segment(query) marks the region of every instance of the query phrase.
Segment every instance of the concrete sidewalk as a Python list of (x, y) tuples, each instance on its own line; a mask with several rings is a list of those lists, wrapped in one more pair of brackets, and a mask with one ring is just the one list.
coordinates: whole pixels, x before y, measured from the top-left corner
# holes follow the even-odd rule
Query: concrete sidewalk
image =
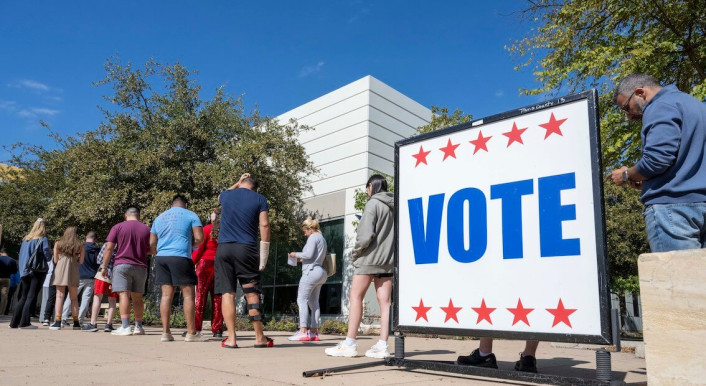
[[(202, 343), (185, 343), (180, 335), (181, 329), (173, 329), (176, 341), (167, 343), (160, 342), (161, 329), (154, 327), (146, 328), (147, 336), (117, 337), (101, 331), (95, 333), (69, 330), (51, 331), (41, 326), (36, 330), (8, 329), (9, 319), (3, 316), (0, 321), (0, 385), (41, 384), (90, 384), (105, 385), (158, 384), (162, 385), (191, 384), (291, 385), (354, 384), (359, 385), (442, 384), (526, 384), (520, 382), (417, 370), (411, 371), (382, 366), (335, 374), (321, 378), (303, 378), (302, 371), (374, 361), (369, 358), (334, 358), (326, 356), (322, 350), (342, 340), (337, 336), (323, 336), (320, 343), (287, 342), (288, 333), (278, 332), (267, 333), (275, 340), (275, 348), (255, 349), (253, 332), (238, 333), (239, 349), (230, 350), (221, 348), (218, 340)], [(557, 347), (543, 343), (538, 350), (538, 367), (540, 373), (574, 377), (595, 378), (595, 352), (591, 350)], [(454, 361), (458, 354), (466, 355), (478, 345), (477, 341), (407, 337), (406, 342), (406, 356), (410, 359)], [(612, 353), (613, 378), (632, 384), (644, 384), (646, 380), (645, 362), (630, 353)], [(524, 346), (523, 342), (497, 340), (494, 347), (501, 369), (511, 370)], [(376, 341), (376, 337), (361, 337), (358, 343), (361, 354)], [(394, 346), (392, 337), (388, 343)]]

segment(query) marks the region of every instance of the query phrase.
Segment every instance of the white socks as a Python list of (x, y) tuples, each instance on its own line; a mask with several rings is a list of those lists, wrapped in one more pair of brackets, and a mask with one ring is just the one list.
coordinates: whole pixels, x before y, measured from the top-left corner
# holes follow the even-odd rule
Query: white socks
[(482, 350), (478, 349), (479, 353), (479, 354), (481, 357), (485, 357), (491, 354), (492, 354), (492, 352), (488, 353), (483, 352)]
[(356, 344), (356, 339), (354, 339), (346, 337), (345, 341), (345, 345), (348, 346), (355, 346)]
[(379, 340), (378, 341), (376, 344), (376, 346), (380, 349), (387, 349), (387, 341)]

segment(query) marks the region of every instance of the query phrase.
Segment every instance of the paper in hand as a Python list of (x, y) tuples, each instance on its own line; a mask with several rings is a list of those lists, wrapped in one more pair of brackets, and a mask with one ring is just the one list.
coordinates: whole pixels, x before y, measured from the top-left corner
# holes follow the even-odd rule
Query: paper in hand
[(297, 266), (297, 258), (295, 257), (291, 257), (291, 255), (287, 254), (288, 260), (288, 265), (293, 266)]

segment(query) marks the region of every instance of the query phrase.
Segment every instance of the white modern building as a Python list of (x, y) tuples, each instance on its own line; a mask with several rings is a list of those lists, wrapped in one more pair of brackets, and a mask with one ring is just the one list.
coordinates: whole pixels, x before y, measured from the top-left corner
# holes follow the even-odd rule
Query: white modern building
[[(310, 179), (312, 191), (304, 197), (305, 209), (313, 214), (320, 222), (330, 250), (337, 253), (341, 274), (332, 276), (322, 290), (322, 314), (347, 314), (346, 290), (352, 270), (348, 262), (355, 236), (355, 222), (360, 214), (354, 207), (355, 190), (363, 190), (368, 177), (378, 171), (394, 176), (394, 143), (415, 134), (417, 128), (428, 123), (432, 117), (430, 110), (394, 89), (371, 76), (367, 76), (278, 116), (281, 124), (293, 118), (301, 125), (309, 126), (312, 130), (302, 132), (299, 139), (305, 148), (310, 159), (321, 172)], [(374, 315), (379, 312), (373, 291), (368, 293), (366, 305), (368, 314)]]

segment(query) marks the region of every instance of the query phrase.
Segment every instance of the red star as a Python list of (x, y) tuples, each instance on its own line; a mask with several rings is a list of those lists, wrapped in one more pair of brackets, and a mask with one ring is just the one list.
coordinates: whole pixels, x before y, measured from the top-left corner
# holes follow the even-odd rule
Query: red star
[(492, 139), (492, 136), (487, 137), (483, 137), (481, 130), (480, 132), (479, 130), (479, 134), (476, 140), (468, 141), (472, 143), (475, 147), (473, 154), (474, 154), (481, 149), (485, 150), (487, 152), (488, 150), (486, 144), (491, 137)]
[(556, 120), (553, 113), (551, 113), (550, 119), (548, 123), (538, 125), (547, 130), (545, 134), (545, 139), (547, 139), (551, 134), (555, 133), (559, 135), (563, 135), (560, 129), (560, 125), (564, 123), (567, 119)]
[(418, 307), (412, 307), (413, 309), (417, 314), (415, 321), (415, 322), (421, 318), (422, 318), (428, 322), (427, 313), (432, 307), (425, 307), (422, 299), (420, 299), (420, 303)]
[(531, 308), (524, 308), (522, 304), (521, 299), (518, 299), (518, 303), (516, 308), (507, 308), (507, 310), (514, 314), (514, 317), (512, 325), (514, 326), (518, 321), (522, 321), (528, 326), (530, 325), (528, 320), (527, 315), (535, 309)]
[(483, 320), (487, 320), (491, 325), (493, 324), (490, 315), (496, 308), (492, 308), (486, 307), (486, 305), (484, 299), (482, 299), (481, 307), (477, 308), (472, 308), (474, 311), (478, 313), (478, 315), (477, 324), (481, 322)]
[(444, 154), (443, 161), (449, 156), (455, 158), (455, 149), (461, 145), (459, 144), (453, 145), (449, 139), (446, 147), (443, 147), (438, 150), (443, 150)]
[(518, 142), (523, 145), (523, 143), (521, 135), (528, 129), (526, 128), (518, 129), (518, 128), (515, 122), (513, 122), (513, 126), (511, 131), (502, 134), (508, 137), (508, 142), (507, 147), (509, 147), (512, 143), (517, 142)]
[(461, 307), (454, 307), (452, 300), (450, 299), (448, 307), (440, 307), (446, 314), (445, 320), (444, 323), (451, 319), (455, 320), (458, 323), (457, 313), (463, 308)]
[(560, 297), (557, 308), (553, 309), (545, 309), (554, 316), (554, 319), (552, 327), (556, 326), (558, 323), (562, 322), (571, 328), (572, 328), (569, 318), (570, 315), (574, 313), (577, 309), (565, 309), (563, 303)]
[(424, 151), (422, 146), (420, 146), (420, 150), (418, 154), (413, 155), (413, 157), (417, 160), (415, 166), (416, 167), (421, 163), (423, 163), (428, 165), (426, 159), (427, 155), (432, 151)]

